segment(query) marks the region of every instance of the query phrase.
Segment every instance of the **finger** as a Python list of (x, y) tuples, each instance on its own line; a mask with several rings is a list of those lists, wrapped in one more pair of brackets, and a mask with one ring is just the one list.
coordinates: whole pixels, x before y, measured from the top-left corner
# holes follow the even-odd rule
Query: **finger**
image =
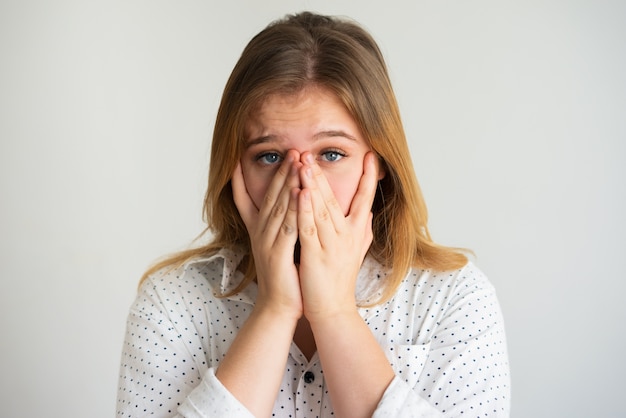
[(266, 219), (273, 210), (276, 204), (281, 196), (281, 192), (284, 187), (287, 178), (291, 170), (291, 167), (296, 158), (295, 152), (289, 151), (272, 179), (259, 209), (261, 219)]
[(318, 236), (316, 223), (315, 221), (311, 199), (311, 189), (302, 189), (299, 194), (298, 199), (297, 218), (298, 232), (302, 250), (302, 255), (309, 254), (320, 248), (320, 242)]
[(365, 229), (364, 237), (361, 242), (362, 242), (361, 253), (361, 260), (363, 260), (369, 249), (373, 240), (373, 228), (372, 230), (373, 213), (369, 212), (367, 220), (367, 225)]
[(261, 209), (259, 222), (262, 233), (270, 237), (271, 241), (275, 241), (279, 234), (279, 231), (287, 215), (290, 203), (290, 194), (292, 189), (301, 187), (298, 175), (298, 169), (301, 163), (295, 159), (300, 155), (295, 151), (289, 151), (286, 156), (284, 161), (272, 180), (267, 192)]
[(378, 179), (378, 175), (374, 153), (368, 152), (364, 158), (364, 171), (351, 204), (348, 218), (352, 219), (356, 222), (365, 222), (371, 213), (373, 203), (375, 196)]
[(311, 154), (305, 154), (305, 160), (306, 164), (302, 170), (302, 188), (308, 188), (311, 192), (311, 202), (313, 212), (319, 233), (321, 239), (329, 238), (333, 236), (342, 229), (342, 226), (345, 222), (345, 218), (342, 210), (326, 178), (318, 164), (314, 160)]
[(292, 188), (289, 192), (289, 199), (287, 211), (284, 217), (276, 238), (276, 248), (294, 247), (298, 237), (298, 223), (297, 219), (298, 207), (298, 201), (300, 190), (299, 188)]
[(246, 188), (242, 170), (241, 163), (238, 163), (233, 173), (231, 180), (231, 186), (233, 195), (233, 199), (241, 217), (249, 231), (252, 225), (256, 224), (258, 217), (258, 211)]

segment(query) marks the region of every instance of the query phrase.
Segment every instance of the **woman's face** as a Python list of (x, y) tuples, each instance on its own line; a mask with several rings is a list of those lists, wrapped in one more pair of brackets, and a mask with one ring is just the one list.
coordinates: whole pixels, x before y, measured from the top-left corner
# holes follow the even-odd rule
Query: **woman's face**
[(256, 207), (260, 208), (267, 189), (275, 173), (289, 150), (295, 150), (301, 155), (306, 152), (311, 153), (324, 174), (344, 214), (348, 214), (363, 171), (364, 156), (370, 149), (356, 123), (341, 102), (334, 94), (323, 88), (311, 87), (293, 95), (274, 95), (267, 98), (257, 111), (252, 114), (245, 127), (245, 142), (241, 163), (246, 188)]

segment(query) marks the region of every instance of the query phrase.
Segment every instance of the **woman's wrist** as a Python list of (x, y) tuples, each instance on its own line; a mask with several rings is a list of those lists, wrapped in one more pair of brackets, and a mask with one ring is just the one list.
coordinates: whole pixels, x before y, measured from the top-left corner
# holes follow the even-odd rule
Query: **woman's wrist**
[(256, 302), (250, 317), (254, 317), (258, 320), (276, 322), (286, 325), (295, 325), (302, 316), (302, 308), (273, 303)]
[(336, 327), (342, 324), (353, 321), (363, 321), (359, 313), (356, 304), (339, 307), (307, 310), (306, 308), (304, 314), (312, 327), (320, 327), (331, 326)]

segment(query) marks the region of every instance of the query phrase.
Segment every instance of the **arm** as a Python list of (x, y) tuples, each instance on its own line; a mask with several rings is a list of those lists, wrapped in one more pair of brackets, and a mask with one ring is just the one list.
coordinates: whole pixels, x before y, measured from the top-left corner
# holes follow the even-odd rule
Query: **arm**
[(141, 287), (128, 315), (126, 332), (121, 359), (117, 400), (117, 412), (119, 416), (134, 417), (150, 415), (165, 417), (181, 416), (188, 417), (226, 417), (229, 411), (239, 417), (246, 417), (248, 413), (241, 405), (216, 379), (210, 367), (216, 363), (218, 355), (207, 344), (210, 333), (207, 324), (212, 321), (209, 309), (191, 316), (188, 300), (209, 300), (213, 295), (208, 286), (201, 286), (207, 279), (186, 269), (158, 273), (146, 280)]
[[(243, 218), (250, 231), (257, 259), (258, 280), (256, 304), (251, 314), (217, 347), (207, 345), (211, 337), (211, 323), (225, 323), (223, 308), (192, 315), (188, 305), (190, 300), (212, 300), (214, 296), (201, 275), (194, 281), (193, 274), (180, 281), (177, 277), (188, 272), (174, 271), (149, 278), (143, 285), (129, 315), (123, 353), (118, 394), (118, 414), (125, 416), (141, 416), (152, 413), (161, 416), (173, 416), (177, 412), (184, 417), (227, 417), (266, 416), (270, 414), (283, 376), (296, 322), (301, 315), (301, 299), (293, 255), (295, 240), (295, 199), (289, 204), (291, 186), (299, 181), (288, 175), (291, 170), (280, 170), (271, 186), (270, 194), (277, 197), (281, 207), (290, 208), (283, 216), (267, 216), (274, 212), (274, 201), (258, 211), (251, 202), (243, 184), (242, 174), (238, 166), (233, 176), (233, 195)], [(293, 222), (294, 228), (286, 228), (285, 223)], [(217, 371), (210, 367), (219, 364)], [(218, 284), (222, 277), (216, 277)]]
[(371, 417), (386, 389), (394, 377), (394, 372), (381, 348), (365, 323), (356, 310), (354, 312), (313, 319), (311, 325), (314, 334), (318, 352), (324, 370), (324, 374), (329, 390), (334, 409), (338, 417)]
[[(311, 325), (335, 410), (341, 416), (398, 416), (449, 417), (478, 412), (507, 416), (509, 399), (508, 364), (501, 313), (492, 287), (480, 272), (470, 274), (464, 269), (457, 273), (462, 278), (448, 285), (429, 286), (435, 293), (427, 299), (421, 291), (413, 306), (436, 299), (441, 290), (455, 291), (431, 307), (429, 315), (400, 318), (409, 328), (422, 327), (422, 345), (397, 346), (388, 359), (364, 322), (354, 314), (354, 266), (359, 265), (371, 239), (371, 218), (363, 221), (373, 198), (373, 170), (366, 157), (364, 172), (348, 216), (338, 213), (330, 190), (315, 164), (310, 164), (310, 171), (303, 171), (299, 215), (298, 219), (302, 246), (300, 273), (305, 314)], [(473, 277), (475, 283), (470, 283), (466, 275)], [(358, 255), (359, 243), (365, 244)], [(442, 309), (444, 302), (448, 309)]]
[(377, 181), (377, 170), (373, 154), (369, 153), (364, 160), (364, 171), (347, 216), (342, 213), (332, 192), (319, 167), (309, 155), (305, 155), (306, 164), (301, 171), (302, 190), (300, 194), (298, 213), (298, 224), (302, 248), (301, 253), (300, 276), (305, 315), (311, 325), (335, 413), (342, 417), (371, 417), (387, 387), (394, 377), (394, 373), (382, 349), (357, 311), (355, 297), (356, 276), (372, 240), (371, 224), (372, 220), (371, 208)]
[(249, 410), (257, 417), (270, 415), (279, 389), (297, 320), (286, 316), (281, 316), (269, 311), (255, 309), (237, 336), (219, 367), (216, 376), (227, 389)]
[(279, 389), (297, 322), (303, 312), (297, 271), (293, 261), (294, 250), (297, 237), (296, 229), (297, 191), (299, 180), (294, 165), (297, 155), (290, 151), (272, 181), (261, 208), (257, 210), (246, 190), (240, 165), (233, 174), (232, 183), (234, 200), (249, 232), (257, 275), (258, 293), (254, 311), (238, 334), (219, 367), (216, 376), (229, 391), (256, 416), (270, 416)]

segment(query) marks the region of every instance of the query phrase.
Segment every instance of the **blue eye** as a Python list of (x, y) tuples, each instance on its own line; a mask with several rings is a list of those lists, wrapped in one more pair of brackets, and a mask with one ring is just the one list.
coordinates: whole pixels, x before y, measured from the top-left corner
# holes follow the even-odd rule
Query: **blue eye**
[(335, 150), (328, 150), (330, 151), (326, 151), (321, 154), (324, 160), (324, 161), (331, 162), (335, 162), (341, 160), (344, 156), (345, 158), (345, 154)]
[(282, 157), (277, 153), (273, 152), (267, 152), (257, 156), (256, 160), (263, 164), (268, 165), (272, 165), (278, 163), (282, 161)]

